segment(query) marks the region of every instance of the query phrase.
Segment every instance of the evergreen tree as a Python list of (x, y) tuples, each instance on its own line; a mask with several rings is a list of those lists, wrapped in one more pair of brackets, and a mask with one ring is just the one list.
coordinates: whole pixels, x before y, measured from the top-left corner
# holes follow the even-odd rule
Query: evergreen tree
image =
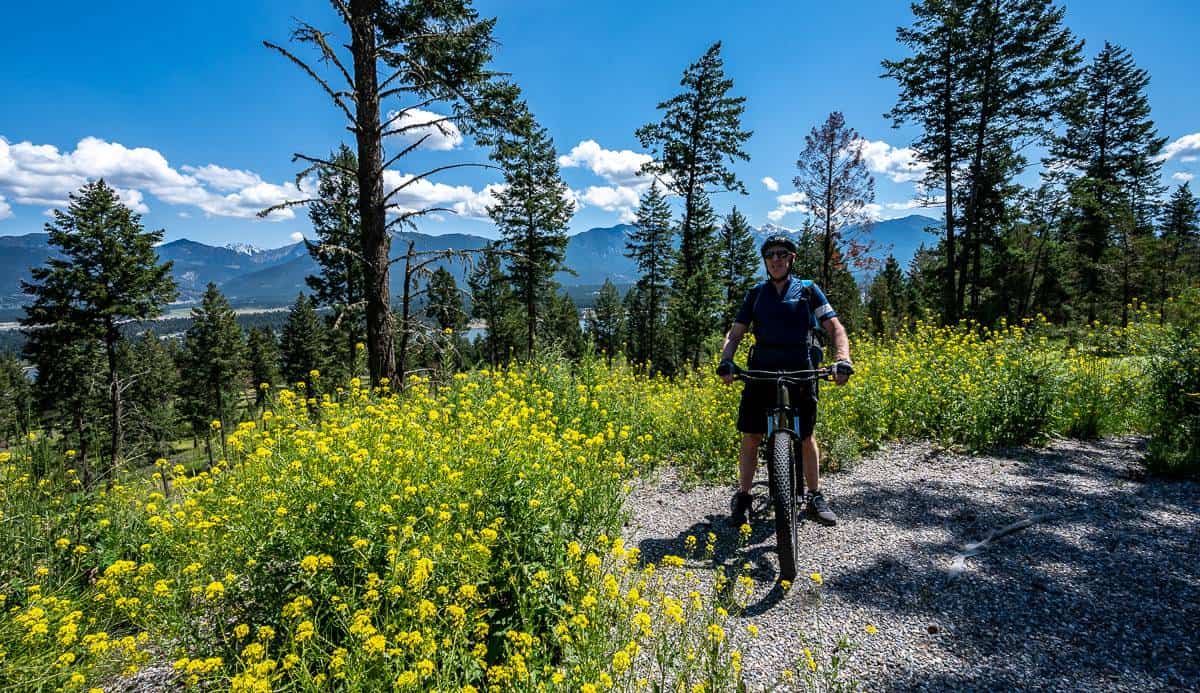
[(56, 349), (38, 348), (31, 350), (30, 360), (38, 371), (33, 393), (43, 422), (57, 424), (62, 434), (62, 446), (77, 452), (71, 459), (73, 467), (85, 488), (90, 489), (98, 478), (108, 478), (107, 468), (96, 469), (92, 462), (93, 457), (100, 459), (104, 454), (102, 447), (111, 410), (105, 379), (105, 349), (101, 340), (94, 338), (63, 340)]
[(728, 331), (747, 292), (757, 284), (756, 275), (761, 260), (746, 218), (735, 207), (725, 219), (718, 236), (720, 278), (723, 289), (725, 308), (722, 324), (722, 332)]
[(868, 231), (871, 221), (867, 206), (874, 202), (874, 180), (867, 169), (862, 153), (862, 141), (855, 130), (846, 126), (843, 115), (835, 110), (820, 127), (814, 127), (805, 138), (805, 147), (796, 164), (801, 173), (793, 179), (794, 186), (804, 194), (821, 241), (821, 265), (817, 280), (821, 286), (831, 286), (834, 269), (848, 257), (866, 258), (869, 245), (858, 238), (849, 238), (845, 235), (851, 227)]
[[(390, 304), (390, 232), (391, 227), (409, 225), (438, 208), (409, 209), (397, 195), (443, 170), (470, 164), (445, 164), (405, 178), (389, 191), (384, 183), (385, 172), (428, 141), (436, 129), (448, 133), (451, 126), (474, 135), (477, 142), (486, 143), (490, 133), (508, 123), (516, 88), (498, 81), (487, 65), (491, 58), (493, 20), (481, 19), (468, 0), (409, 1), (403, 0), (349, 0), (332, 3), (349, 36), (330, 41), (330, 33), (301, 22), (292, 34), (293, 39), (317, 51), (320, 64), (335, 67), (336, 83), (280, 45), (263, 42), (308, 73), (345, 117), (345, 126), (355, 134), (356, 169), (313, 156), (295, 155), (315, 168), (341, 171), (357, 178), (360, 229), (357, 247), (363, 259), (368, 362), (372, 385), (384, 378), (397, 383), (396, 344)], [(430, 121), (413, 117), (415, 111), (437, 102), (453, 109), (452, 113)], [(406, 141), (411, 133), (420, 136), (389, 157), (385, 156), (385, 141)], [(395, 96), (409, 99), (385, 117), (380, 105)], [(283, 207), (310, 201), (288, 201)]]
[(165, 458), (170, 456), (170, 443), (176, 438), (178, 419), (176, 407), (176, 394), (180, 389), (181, 380), (170, 342), (165, 342), (158, 337), (153, 330), (148, 330), (131, 343), (128, 356), (131, 364), (129, 397), (131, 418), (134, 441), (149, 451), (154, 458)]
[(282, 330), (280, 344), (281, 372), (285, 381), (290, 385), (302, 384), (307, 393), (316, 393), (318, 384), (317, 379), (312, 375), (314, 371), (320, 374), (325, 364), (325, 335), (312, 300), (301, 292), (293, 304)]
[(26, 366), (16, 354), (0, 352), (0, 445), (11, 448), (17, 439), (28, 434), (35, 424), (34, 413), (33, 386), (26, 374)]
[(625, 255), (633, 259), (639, 272), (637, 303), (638, 348), (629, 354), (635, 361), (648, 364), (652, 368), (667, 351), (663, 346), (663, 321), (665, 303), (669, 292), (669, 280), (672, 271), (673, 255), (671, 210), (655, 181), (641, 198), (633, 231), (625, 243)]
[(228, 426), (237, 420), (237, 411), (241, 395), (247, 385), (246, 352), (245, 340), (232, 309), (224, 295), (210, 281), (198, 307), (191, 308), (192, 323), (185, 335), (181, 356), (183, 383), (181, 390), (181, 413), (191, 425), (195, 435), (205, 437), (209, 466), (213, 464), (213, 453), (209, 437), (210, 423), (215, 422), (218, 428), (223, 450)]
[(445, 268), (439, 266), (432, 275), (429, 281), (426, 295), (427, 301), (425, 311), (425, 315), (436, 323), (441, 330), (457, 332), (464, 329), (467, 321), (467, 317), (462, 305), (462, 298), (453, 275)]
[[(1128, 50), (1107, 42), (1087, 68), (1064, 106), (1065, 131), (1053, 141), (1047, 165), (1053, 178), (1062, 181), (1069, 193), (1071, 212), (1067, 225), (1067, 243), (1072, 252), (1073, 288), (1076, 298), (1086, 303), (1086, 321), (1094, 321), (1106, 299), (1116, 299), (1121, 303), (1122, 325), (1128, 322), (1127, 305), (1133, 297), (1135, 260), (1127, 255), (1136, 251), (1134, 238), (1138, 233), (1138, 208), (1146, 203), (1143, 198), (1158, 194), (1147, 181), (1156, 180), (1162, 163), (1156, 158), (1167, 140), (1157, 136), (1145, 90), (1149, 83), (1149, 74), (1135, 65)], [(1115, 284), (1121, 293), (1115, 296), (1106, 295), (1108, 287)], [(1114, 269), (1118, 282), (1107, 281)]]
[(319, 275), (306, 277), (306, 283), (312, 291), (317, 305), (333, 309), (327, 320), (331, 348), (329, 362), (331, 378), (339, 381), (352, 377), (357, 357), (357, 345), (365, 342), (365, 270), (360, 241), (361, 223), (358, 202), (359, 193), (357, 177), (350, 172), (357, 169), (357, 160), (352, 150), (343, 144), (329, 158), (337, 167), (323, 167), (318, 170), (317, 198), (310, 203), (308, 211), (317, 242), (305, 241), (309, 254), (318, 265)]
[(547, 345), (557, 347), (566, 358), (577, 359), (584, 353), (585, 340), (581, 324), (579, 311), (576, 304), (566, 292), (559, 292), (555, 286), (550, 292), (546, 299), (544, 320), (546, 332), (550, 337)]
[(624, 310), (620, 294), (615, 285), (607, 278), (598, 293), (593, 311), (588, 321), (589, 333), (593, 339), (596, 347), (604, 351), (609, 362), (614, 354), (620, 350), (624, 341), (625, 323)]
[[(1076, 77), (1081, 45), (1062, 24), (1063, 11), (1048, 0), (929, 0), (913, 4), (914, 27), (897, 29), (898, 39), (913, 50), (913, 56), (899, 61), (884, 61), (885, 76), (899, 80), (901, 91), (899, 101), (889, 114), (897, 125), (913, 121), (924, 130), (913, 146), (928, 169), (923, 182), (927, 191), (941, 190), (945, 198), (944, 281), (943, 313), (949, 322), (956, 322), (969, 297), (970, 314), (980, 318), (985, 287), (994, 279), (1003, 279), (1003, 274), (987, 275), (985, 252), (1003, 248), (999, 236), (1008, 214), (1007, 206), (1017, 189), (1010, 182), (1026, 165), (1020, 150), (1049, 138), (1065, 94)], [(994, 259), (989, 263), (998, 269), (1003, 263)]]
[(626, 317), (624, 352), (629, 360), (635, 363), (651, 364), (650, 347), (651, 324), (654, 316), (649, 308), (649, 301), (640, 281), (627, 291), (622, 301), (623, 312)]
[[(886, 114), (896, 127), (909, 123), (917, 124), (920, 134), (911, 146), (917, 154), (917, 160), (926, 165), (921, 187), (930, 198), (939, 190), (943, 193), (944, 223), (942, 278), (937, 282), (942, 289), (941, 314), (947, 323), (956, 323), (960, 315), (958, 275), (959, 218), (956, 209), (958, 186), (956, 182), (968, 157), (960, 133), (972, 99), (968, 89), (970, 63), (965, 57), (973, 41), (968, 22), (969, 10), (977, 0), (921, 0), (912, 4), (914, 26), (897, 28), (897, 40), (912, 51), (912, 55), (900, 60), (883, 60), (884, 76), (897, 79), (900, 89), (897, 104)], [(933, 282), (933, 277), (925, 277), (926, 286)]]
[(676, 364), (691, 363), (694, 367), (699, 365), (704, 341), (716, 332), (720, 324), (722, 291), (723, 287), (719, 285), (716, 242), (717, 217), (713, 211), (706, 195), (699, 194), (695, 197), (691, 233), (680, 235), (680, 246), (676, 254), (671, 279), (672, 287), (668, 301), (668, 326), (678, 347)]
[(520, 329), (513, 315), (515, 302), (508, 282), (503, 273), (501, 254), (495, 244), (489, 244), (479, 256), (480, 260), (468, 277), (468, 287), (471, 295), (472, 317), (486, 322), (487, 331), (483, 341), (482, 350), (491, 366), (495, 367), (508, 358), (520, 339)]
[(526, 112), (514, 128), (514, 135), (499, 141), (493, 156), (503, 169), (506, 187), (495, 194), (498, 203), (487, 210), (502, 234), (504, 248), (510, 253), (507, 265), (507, 276), (513, 290), (514, 299), (524, 308), (527, 355), (533, 356), (540, 310), (553, 290), (552, 276), (565, 268), (563, 264), (567, 242), (566, 228), (574, 211), (574, 204), (569, 197), (569, 190), (561, 178), (553, 144), (545, 129), (535, 123), (532, 116)]
[(261, 414), (269, 394), (269, 389), (281, 381), (280, 366), (282, 359), (278, 342), (273, 331), (267, 328), (253, 328), (247, 335), (247, 365), (251, 382), (255, 389), (255, 406)]
[(902, 271), (894, 256), (889, 255), (881, 272), (877, 274), (868, 289), (867, 312), (872, 329), (877, 334), (894, 335), (905, 329), (908, 323), (908, 292)]
[(106, 358), (106, 376), (109, 398), (110, 442), (107, 478), (110, 485), (123, 452), (122, 384), (118, 366), (118, 347), (121, 340), (120, 325), (128, 321), (145, 319), (161, 314), (161, 306), (176, 298), (176, 287), (170, 276), (171, 263), (159, 264), (154, 246), (162, 240), (163, 230), (146, 232), (138, 215), (121, 203), (114, 190), (102, 180), (86, 184), (77, 194), (71, 194), (67, 212), (54, 210), (54, 220), (46, 224), (50, 244), (59, 254), (48, 259), (45, 266), (31, 270), (33, 283), (22, 282), (23, 290), (34, 298), (20, 324), (28, 330), (27, 354), (49, 367), (61, 367), (54, 359), (37, 359), (40, 352), (55, 352), (73, 341), (95, 339), (102, 343)]
[(679, 226), (680, 248), (672, 283), (674, 309), (672, 327), (680, 341), (680, 355), (695, 366), (699, 364), (703, 340), (718, 328), (720, 316), (720, 288), (716, 284), (712, 254), (714, 226), (708, 196), (710, 192), (727, 191), (747, 192), (730, 167), (735, 160), (749, 161), (743, 147), (752, 132), (740, 130), (745, 98), (728, 96), (734, 82), (725, 76), (720, 51), (721, 44), (717, 41), (700, 59), (686, 70), (680, 83), (683, 92), (656, 106), (663, 114), (661, 121), (640, 127), (636, 134), (643, 147), (652, 152), (653, 160), (643, 167), (642, 172), (653, 174), (683, 200), (683, 216)]
[(1165, 299), (1195, 284), (1200, 276), (1200, 208), (1187, 183), (1183, 183), (1175, 191), (1163, 210), (1161, 236), (1164, 249), (1163, 256), (1159, 258), (1160, 314), (1164, 309)]

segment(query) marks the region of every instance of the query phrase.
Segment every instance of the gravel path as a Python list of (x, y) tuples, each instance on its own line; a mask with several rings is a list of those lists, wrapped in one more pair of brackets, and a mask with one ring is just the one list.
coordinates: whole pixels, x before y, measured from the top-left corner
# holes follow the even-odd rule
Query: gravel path
[[(636, 486), (627, 501), (626, 542), (642, 550), (643, 560), (658, 563), (665, 554), (685, 555), (685, 538), (713, 531), (718, 537), (714, 559), (689, 563), (739, 567), (749, 561), (757, 589), (739, 622), (757, 624), (761, 635), (742, 644), (749, 689), (768, 689), (784, 669), (796, 668), (806, 644), (821, 658), (843, 634), (859, 643), (844, 670), (870, 690), (1031, 690), (1128, 691), (1200, 689), (1200, 527), (1200, 483), (1138, 479), (1144, 440), (1120, 438), (1091, 442), (1059, 440), (1042, 449), (1022, 448), (980, 458), (940, 451), (927, 444), (894, 445), (858, 463), (848, 471), (823, 477), (822, 486), (842, 521), (832, 529), (808, 521), (801, 526), (800, 582), (785, 594), (778, 585), (773, 523), (764, 509), (756, 513), (749, 542), (741, 546), (736, 531), (725, 526), (731, 486), (685, 488), (671, 468)], [(1037, 521), (991, 540), (974, 555), (961, 557), (968, 547), (1017, 522), (1032, 519)], [(766, 501), (765, 470), (760, 470), (756, 495), (760, 506)], [(804, 576), (821, 573), (820, 587)], [(874, 636), (863, 632), (868, 623), (879, 629)]]

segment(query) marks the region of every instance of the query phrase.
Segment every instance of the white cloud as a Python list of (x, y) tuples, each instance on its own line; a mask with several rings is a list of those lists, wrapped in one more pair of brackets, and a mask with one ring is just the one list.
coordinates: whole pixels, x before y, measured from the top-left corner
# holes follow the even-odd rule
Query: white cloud
[(479, 191), (465, 185), (455, 186), (423, 179), (412, 182), (414, 176), (387, 169), (384, 173), (384, 189), (386, 194), (403, 184), (408, 183), (407, 187), (392, 196), (388, 203), (398, 205), (391, 212), (396, 214), (437, 207), (448, 209), (463, 217), (478, 220), (488, 220), (487, 208), (496, 204), (494, 193), (504, 187), (500, 184), (489, 184)]
[(917, 181), (923, 178), (927, 167), (916, 159), (916, 152), (911, 148), (896, 148), (883, 141), (872, 141), (864, 139), (859, 139), (863, 158), (870, 171), (888, 176), (894, 182), (899, 183)]
[[(404, 145), (412, 144), (424, 137), (428, 136), (418, 148), (440, 151), (447, 151), (459, 147), (463, 141), (463, 136), (459, 128), (452, 121), (436, 122), (447, 117), (441, 114), (415, 109), (406, 112), (387, 126), (388, 131), (401, 129), (405, 131), (389, 136), (389, 138), (400, 142)], [(396, 117), (399, 111), (389, 111), (386, 116), (389, 121)]]
[(187, 219), (191, 218), (191, 214), (185, 211), (180, 211), (177, 215), (178, 217), (183, 219)]
[[(52, 145), (36, 145), (27, 141), (13, 144), (0, 136), (0, 189), (19, 204), (66, 206), (69, 194), (76, 191), (90, 180), (102, 178), (114, 188), (125, 203), (140, 214), (149, 211), (144, 197), (147, 193), (168, 204), (193, 206), (212, 216), (254, 218), (259, 210), (303, 195), (303, 190), (291, 182), (278, 185), (265, 182), (255, 174), (210, 164), (202, 167), (183, 167), (184, 174), (171, 167), (164, 156), (156, 150), (144, 147), (128, 148), (121, 144), (90, 137), (80, 140), (73, 151), (61, 152)], [(287, 209), (272, 213), (269, 218), (276, 221), (294, 218), (294, 210)]]
[(864, 211), (871, 221), (879, 221), (882, 217), (882, 206), (877, 203), (867, 203), (864, 208)]
[(290, 234), (290, 240), (294, 243), (300, 242), (304, 240), (304, 233), (297, 231)]
[(0, 220), (2, 220), (14, 216), (10, 205), (5, 200), (4, 196), (0, 196)]
[(1193, 163), (1200, 160), (1200, 156), (1190, 155), (1180, 157), (1180, 162), (1185, 163)]
[(773, 178), (769, 176), (761, 178), (761, 181), (766, 188), (770, 191), (774, 192), (778, 191), (779, 187), (778, 182)]
[(1178, 155), (1194, 155), (1200, 152), (1200, 132), (1196, 132), (1179, 138), (1165, 146), (1163, 151), (1157, 158), (1162, 161), (1170, 160)]
[(620, 223), (633, 223), (636, 219), (636, 209), (639, 203), (639, 194), (635, 188), (624, 186), (591, 186), (581, 193), (576, 193), (580, 202), (599, 208), (607, 212), (615, 212), (619, 214)]
[(642, 188), (649, 185), (653, 177), (637, 174), (641, 167), (652, 160), (651, 156), (629, 150), (616, 151), (604, 149), (595, 140), (585, 140), (576, 145), (568, 154), (559, 157), (559, 166), (566, 168), (584, 166), (613, 185)]
[(211, 187), (220, 191), (232, 191), (256, 185), (263, 182), (258, 175), (248, 171), (224, 168), (213, 164), (209, 164), (201, 167), (183, 166), (181, 170), (206, 183)]
[(802, 192), (795, 192), (777, 196), (776, 199), (778, 206), (767, 214), (769, 220), (778, 223), (785, 215), (796, 212), (806, 213), (809, 210), (806, 204), (807, 198), (806, 193)]
[(1190, 181), (1194, 178), (1193, 174), (1186, 172), (1176, 172), (1171, 176), (1173, 180), (1179, 181), (1185, 183)]

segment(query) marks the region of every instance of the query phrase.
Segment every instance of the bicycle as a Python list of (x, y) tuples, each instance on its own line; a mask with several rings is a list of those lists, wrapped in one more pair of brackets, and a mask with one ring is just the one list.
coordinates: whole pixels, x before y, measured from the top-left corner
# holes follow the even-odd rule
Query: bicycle
[(801, 442), (797, 418), (799, 411), (791, 406), (787, 384), (801, 384), (818, 380), (833, 380), (836, 372), (835, 366), (807, 370), (785, 371), (766, 371), (743, 369), (733, 364), (731, 374), (734, 379), (745, 381), (774, 382), (777, 388), (775, 406), (767, 410), (767, 431), (764, 442), (768, 459), (768, 486), (774, 513), (781, 578), (790, 581), (795, 579), (797, 572), (797, 561), (799, 512), (797, 506), (797, 490), (803, 488), (802, 481), (798, 483), (797, 444)]

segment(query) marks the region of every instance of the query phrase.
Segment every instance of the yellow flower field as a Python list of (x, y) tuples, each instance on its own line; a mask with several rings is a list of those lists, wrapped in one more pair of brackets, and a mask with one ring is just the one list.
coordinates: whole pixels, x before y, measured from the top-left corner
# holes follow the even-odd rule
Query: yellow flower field
[[(0, 457), (0, 541), (14, 548), (0, 561), (0, 690), (93, 690), (150, 665), (171, 666), (180, 684), (208, 690), (644, 690), (734, 690), (743, 663), (728, 634), (728, 613), (747, 590), (688, 573), (655, 569), (617, 539), (621, 501), (633, 477), (655, 465), (674, 464), (710, 480), (730, 480), (734, 472), (737, 387), (723, 387), (709, 369), (672, 378), (648, 377), (622, 364), (586, 358), (580, 365), (554, 361), (460, 374), (437, 384), (416, 379), (404, 394), (365, 388), (356, 380), (329, 394), (279, 390), (265, 415), (229, 431), (223, 460), (197, 475), (161, 460), (150, 478), (131, 473), (110, 489), (84, 493), (63, 456), (42, 437)], [(824, 386), (818, 435), (830, 463), (845, 464), (861, 451), (892, 437), (929, 437), (966, 448), (1021, 443), (1053, 433), (1112, 433), (1140, 428), (1137, 350), (1115, 359), (1064, 346), (1036, 322), (993, 332), (925, 327), (894, 342), (855, 341), (856, 375), (847, 387)]]

